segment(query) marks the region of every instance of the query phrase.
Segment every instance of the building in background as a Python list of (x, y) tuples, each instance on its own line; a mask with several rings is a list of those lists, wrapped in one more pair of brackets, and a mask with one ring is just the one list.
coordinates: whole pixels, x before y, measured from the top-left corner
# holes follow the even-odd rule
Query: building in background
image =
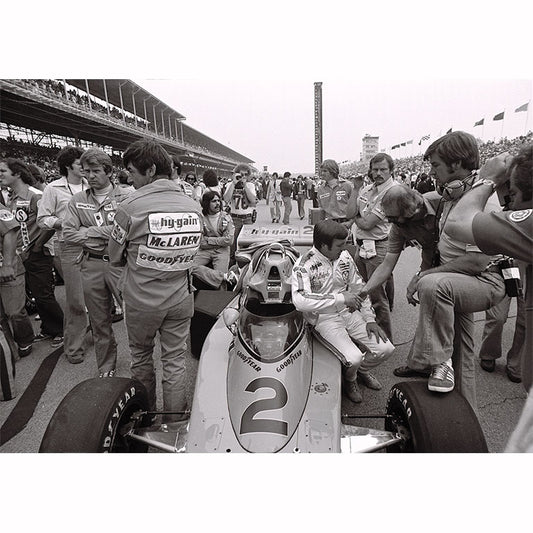
[(366, 134), (362, 139), (362, 145), (361, 162), (368, 163), (379, 151), (379, 137)]

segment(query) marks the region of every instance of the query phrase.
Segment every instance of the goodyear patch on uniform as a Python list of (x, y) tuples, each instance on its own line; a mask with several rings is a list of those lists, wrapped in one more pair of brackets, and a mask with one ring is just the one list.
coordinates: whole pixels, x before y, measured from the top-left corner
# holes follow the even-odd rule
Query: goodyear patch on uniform
[(513, 222), (521, 222), (529, 217), (533, 211), (532, 209), (525, 209), (527, 210), (512, 211), (509, 215), (509, 220)]
[(147, 245), (149, 248), (166, 249), (171, 249), (194, 248), (199, 246), (201, 237), (201, 233), (178, 233), (161, 235), (147, 234)]
[(84, 203), (80, 202), (76, 202), (76, 208), (81, 209), (87, 210), (91, 210), (96, 209), (96, 206), (92, 204)]
[(11, 221), (14, 219), (14, 215), (10, 212), (5, 210), (0, 210), (0, 220), (7, 222), (7, 221)]
[(124, 244), (126, 236), (126, 230), (115, 221), (114, 224), (111, 234), (111, 238), (121, 245)]
[(17, 200), (16, 205), (16, 207), (29, 207), (31, 203), (29, 200)]
[(150, 233), (165, 234), (180, 232), (185, 231), (189, 232), (194, 231), (199, 231), (201, 227), (200, 219), (198, 214), (193, 212), (173, 213), (164, 212), (162, 213), (150, 213), (148, 219), (149, 229)]
[(144, 245), (140, 245), (138, 249), (136, 264), (143, 267), (161, 271), (180, 271), (189, 269), (192, 265), (197, 248), (191, 249), (169, 250), (162, 250), (150, 248)]

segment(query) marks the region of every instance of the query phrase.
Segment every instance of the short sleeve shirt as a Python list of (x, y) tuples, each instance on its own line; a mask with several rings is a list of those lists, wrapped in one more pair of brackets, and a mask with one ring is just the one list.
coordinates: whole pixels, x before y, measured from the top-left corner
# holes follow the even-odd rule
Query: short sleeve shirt
[[(0, 207), (0, 266), (2, 266), (4, 258), (3, 255), (3, 244), (4, 236), (15, 228), (19, 228), (19, 224), (14, 215), (8, 210)], [(13, 264), (16, 276), (24, 272), (24, 268), (21, 260), (17, 254), (16, 259), (14, 266)]]
[(353, 192), (353, 186), (348, 182), (338, 180), (336, 184), (332, 187), (327, 183), (320, 187), (317, 192), (317, 198), (319, 205), (324, 211), (327, 218), (346, 218), (346, 210), (349, 198)]

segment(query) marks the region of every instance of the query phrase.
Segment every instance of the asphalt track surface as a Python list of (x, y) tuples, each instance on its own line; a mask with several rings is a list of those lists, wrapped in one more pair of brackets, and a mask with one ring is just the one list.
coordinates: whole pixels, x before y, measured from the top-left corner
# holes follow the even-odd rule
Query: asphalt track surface
[[(34, 453), (38, 451), (41, 440), (51, 417), (63, 397), (79, 382), (97, 375), (92, 339), (90, 333), (85, 337), (86, 357), (84, 363), (73, 365), (67, 361), (61, 348), (53, 350), (47, 340), (34, 344), (33, 352), (27, 357), (19, 360), (16, 365), (16, 378), (17, 396), (13, 400), (0, 402), (0, 453)], [(395, 272), (395, 301), (392, 315), (394, 344), (398, 347), (393, 357), (372, 372), (383, 383), (383, 390), (377, 391), (363, 388), (364, 401), (356, 406), (344, 397), (341, 413), (351, 415), (384, 415), (388, 392), (394, 383), (404, 380), (395, 377), (392, 372), (395, 367), (404, 364), (417, 323), (418, 309), (408, 304), (405, 298), (405, 290), (409, 281), (418, 268), (420, 260), (418, 250), (411, 248), (403, 252)], [(496, 371), (490, 374), (484, 371), (476, 363), (477, 412), (490, 452), (502, 452), (511, 433), (517, 422), (527, 395), (522, 385), (510, 382), (505, 375), (504, 357), (496, 361)], [(117, 376), (129, 377), (129, 352), (124, 321), (113, 325), (118, 345)], [(504, 355), (511, 346), (517, 307), (513, 304), (510, 311), (510, 317), (504, 327), (502, 344)], [(188, 380), (188, 396), (192, 399), (198, 361), (189, 356), (187, 360)], [(270, 216), (268, 207), (263, 199), (258, 206), (258, 218), (256, 225), (270, 225)], [(476, 346), (479, 347), (484, 321), (484, 313), (476, 313)], [(294, 201), (289, 225), (299, 227), (307, 224), (307, 217), (300, 221)], [(383, 428), (381, 420), (357, 420), (358, 425)], [(64, 286), (56, 288), (56, 295), (60, 303), (64, 303)], [(160, 376), (158, 360), (159, 346), (157, 341), (155, 354), (157, 371)], [(161, 408), (161, 392), (158, 387), (158, 407)], [(39, 332), (39, 322), (33, 320), (35, 331)], [(306, 201), (306, 212), (311, 205), (311, 201)]]

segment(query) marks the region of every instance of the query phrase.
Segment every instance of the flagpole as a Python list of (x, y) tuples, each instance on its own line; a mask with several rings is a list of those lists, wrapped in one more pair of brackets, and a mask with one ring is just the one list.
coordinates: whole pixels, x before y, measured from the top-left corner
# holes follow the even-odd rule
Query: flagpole
[(504, 109), (502, 121), (502, 125), (501, 130), (500, 139), (503, 139), (503, 131), (504, 127), (505, 115), (506, 110)]
[(484, 140), (484, 120), (483, 118), (482, 129), (482, 137), (481, 135), (483, 142)]
[(527, 126), (529, 114), (529, 105), (530, 101), (528, 101), (528, 103), (526, 113), (526, 120), (524, 126), (524, 137), (527, 133)]

